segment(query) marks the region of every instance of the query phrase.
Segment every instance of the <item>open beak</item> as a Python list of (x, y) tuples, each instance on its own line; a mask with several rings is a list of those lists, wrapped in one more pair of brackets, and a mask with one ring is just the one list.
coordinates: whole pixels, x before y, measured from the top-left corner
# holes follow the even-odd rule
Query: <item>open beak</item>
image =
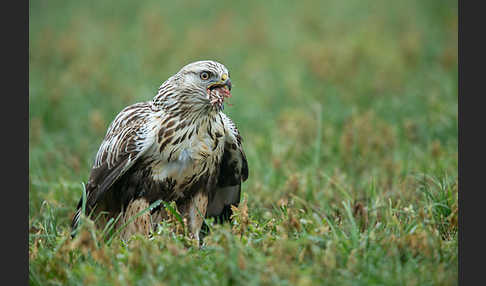
[(230, 91), (231, 91), (232, 85), (231, 81), (228, 77), (227, 79), (223, 81), (223, 80), (217, 82), (211, 83), (208, 87), (209, 90), (212, 90), (218, 88), (226, 88)]

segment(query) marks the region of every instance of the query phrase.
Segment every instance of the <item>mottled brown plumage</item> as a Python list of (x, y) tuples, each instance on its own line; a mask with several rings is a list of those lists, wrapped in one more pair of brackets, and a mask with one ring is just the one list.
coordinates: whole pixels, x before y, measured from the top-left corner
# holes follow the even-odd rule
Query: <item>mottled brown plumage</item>
[[(231, 213), (230, 205), (238, 205), (240, 199), (241, 183), (248, 178), (248, 168), (246, 159), (241, 143), (241, 137), (234, 123), (222, 112), (224, 99), (231, 96), (231, 83), (228, 70), (222, 64), (211, 61), (199, 61), (186, 66), (162, 84), (157, 95), (149, 102), (138, 103), (127, 107), (120, 112), (110, 126), (98, 151), (86, 188), (87, 198), (85, 212), (103, 216), (102, 222), (120, 215), (122, 219), (117, 225), (127, 222), (129, 218), (155, 201), (162, 200), (166, 202), (175, 201), (179, 210), (187, 220), (190, 233), (194, 238), (198, 239), (204, 216), (215, 217), (220, 221), (228, 220)], [(123, 230), (122, 237), (127, 239), (132, 234), (137, 232), (147, 234), (159, 222), (166, 217), (163, 208), (159, 207), (133, 221)], [(73, 229), (77, 228), (82, 204), (81, 198), (72, 222)]]

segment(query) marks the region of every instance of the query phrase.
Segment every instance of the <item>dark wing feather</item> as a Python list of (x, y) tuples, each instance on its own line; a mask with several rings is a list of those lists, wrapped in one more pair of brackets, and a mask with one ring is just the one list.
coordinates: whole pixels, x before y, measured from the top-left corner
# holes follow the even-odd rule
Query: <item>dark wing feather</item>
[[(149, 117), (151, 111), (149, 103), (139, 103), (127, 107), (119, 113), (110, 126), (98, 151), (96, 157), (86, 188), (87, 201), (86, 206), (86, 212), (88, 215), (100, 199), (123, 174), (153, 145), (154, 139), (154, 126), (151, 127)], [(78, 223), (82, 205), (82, 197), (78, 203), (77, 210), (72, 221), (72, 228), (75, 229)]]
[(219, 222), (229, 221), (232, 213), (231, 209), (231, 205), (238, 206), (240, 201), (241, 183), (247, 180), (248, 176), (248, 166), (246, 157), (241, 144), (241, 137), (238, 130), (232, 121), (221, 112), (226, 131), (224, 153), (219, 167), (220, 169), (217, 186), (210, 194), (207, 212), (207, 217), (214, 217)]

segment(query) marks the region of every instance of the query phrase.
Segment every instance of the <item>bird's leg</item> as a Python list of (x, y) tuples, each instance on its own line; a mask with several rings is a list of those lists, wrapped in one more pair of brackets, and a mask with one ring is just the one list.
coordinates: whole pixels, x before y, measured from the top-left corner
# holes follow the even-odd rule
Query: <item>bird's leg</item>
[(151, 228), (151, 223), (150, 212), (143, 213), (141, 216), (135, 217), (139, 213), (149, 207), (148, 201), (143, 198), (139, 198), (131, 201), (124, 212), (118, 225), (122, 226), (128, 223), (125, 227), (121, 232), (121, 238), (126, 240), (136, 233), (140, 233), (149, 236)]
[(187, 227), (190, 233), (190, 237), (196, 240), (198, 246), (199, 244), (199, 233), (201, 229), (204, 219), (206, 212), (208, 201), (208, 194), (204, 192), (198, 192), (181, 208), (185, 219), (187, 223)]

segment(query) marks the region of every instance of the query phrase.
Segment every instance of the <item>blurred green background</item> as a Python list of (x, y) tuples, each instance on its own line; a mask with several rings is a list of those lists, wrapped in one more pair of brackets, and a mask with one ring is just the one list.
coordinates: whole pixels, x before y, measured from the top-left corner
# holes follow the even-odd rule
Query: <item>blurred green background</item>
[[(66, 235), (70, 218), (81, 193), (81, 183), (87, 180), (94, 157), (109, 124), (124, 106), (152, 99), (161, 84), (184, 65), (197, 60), (209, 59), (221, 62), (230, 70), (234, 88), (230, 106), (225, 106), (225, 111), (237, 125), (242, 135), (250, 169), (250, 179), (242, 185), (248, 202), (250, 218), (260, 224), (271, 219), (281, 205), (298, 208), (297, 197), (337, 219), (344, 213), (343, 200), (355, 206), (360, 203), (371, 212), (370, 199), (377, 199), (399, 209), (410, 205), (431, 215), (431, 220), (449, 219), (457, 211), (458, 77), (458, 26), (457, 1), (350, 1), (30, 1), (29, 14), (29, 224), (39, 230), (49, 219), (58, 237)], [(396, 275), (413, 284), (419, 272), (418, 284), (439, 283), (454, 284), (457, 273), (457, 248), (445, 248), (439, 243), (431, 245), (445, 252), (403, 266), (403, 273), (386, 274), (386, 269), (370, 282), (394, 284)], [(32, 257), (39, 236), (30, 235), (31, 280), (72, 282), (87, 269), (82, 268), (64, 280), (40, 267), (57, 243), (43, 244), (44, 250)], [(306, 283), (305, 279), (321, 263), (311, 259), (311, 269), (300, 263), (287, 265), (295, 267), (295, 277), (276, 270), (275, 283)], [(439, 183), (439, 190), (434, 199), (422, 193), (417, 180), (421, 175)], [(344, 271), (328, 272), (326, 277), (335, 283), (354, 284)], [(336, 250), (337, 269), (346, 267), (350, 251)], [(393, 233), (400, 237), (405, 229), (385, 229), (380, 233), (384, 238)], [(449, 210), (444, 217), (437, 216), (436, 204), (445, 205)], [(426, 217), (415, 217), (416, 224), (428, 225)], [(367, 264), (369, 255), (362, 254), (357, 260)], [(440, 201), (441, 191), (448, 190), (446, 202)], [(451, 244), (457, 244), (457, 236), (453, 235)], [(75, 259), (72, 265), (85, 265)]]

